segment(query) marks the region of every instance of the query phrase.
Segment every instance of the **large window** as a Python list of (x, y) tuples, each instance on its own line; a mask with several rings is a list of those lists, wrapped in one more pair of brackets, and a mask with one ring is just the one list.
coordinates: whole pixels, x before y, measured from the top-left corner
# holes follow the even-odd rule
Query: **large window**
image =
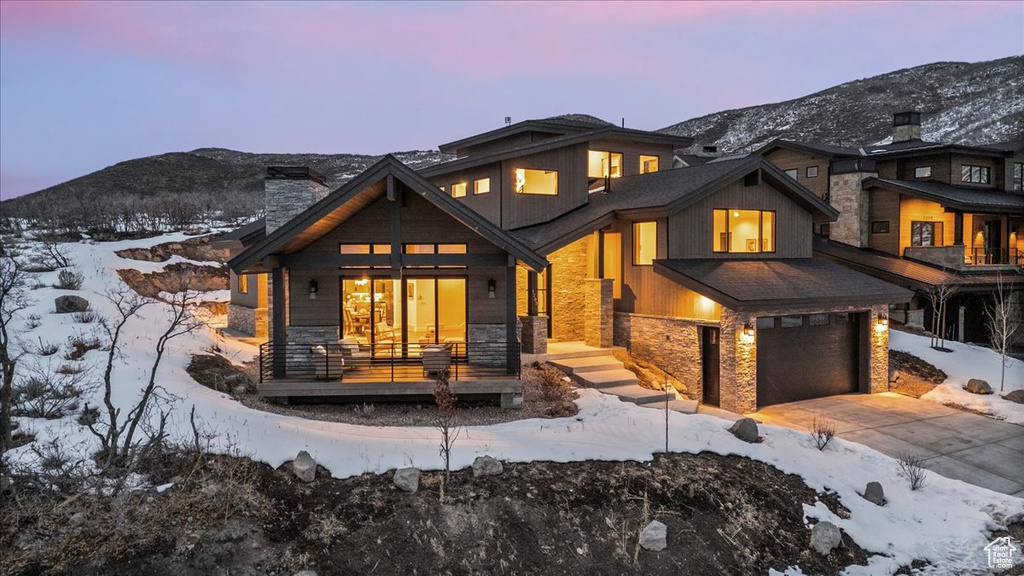
[(633, 224), (633, 265), (652, 265), (657, 256), (657, 223), (653, 221), (647, 222), (637, 222)]
[[(467, 244), (405, 244), (402, 251), (406, 254), (467, 254)], [(466, 266), (407, 266), (410, 268), (463, 268)]]
[(490, 192), (490, 178), (482, 178), (474, 180), (473, 192), (475, 196), (476, 195), (485, 194)]
[(515, 189), (517, 194), (538, 195), (558, 195), (558, 172), (554, 170), (549, 170), (516, 168), (514, 173), (515, 177)]
[(1013, 168), (1013, 190), (1019, 191), (1024, 190), (1024, 163), (1014, 163)]
[(601, 178), (608, 177), (617, 178), (622, 176), (622, 171), (623, 155), (620, 153), (590, 150), (588, 153), (588, 177), (593, 178)]
[(640, 173), (643, 174), (657, 172), (659, 169), (659, 157), (650, 155), (640, 155), (639, 158)]
[(713, 214), (713, 232), (714, 242), (713, 251), (725, 253), (766, 253), (775, 252), (775, 211), (724, 209), (714, 209)]
[[(340, 244), (339, 253), (343, 255), (378, 254), (391, 254), (391, 244)], [(368, 266), (343, 266), (340, 268), (365, 268)], [(375, 266), (372, 268), (389, 268), (389, 266)]]
[(988, 184), (990, 181), (990, 168), (985, 166), (967, 165), (966, 164), (961, 166), (962, 178), (962, 182), (973, 183)]
[(457, 183), (453, 183), (451, 186), (451, 193), (452, 197), (457, 198), (461, 198), (466, 196), (468, 187), (467, 182), (461, 182)]
[(914, 221), (911, 224), (911, 246), (942, 246), (943, 234), (943, 222), (936, 222)]

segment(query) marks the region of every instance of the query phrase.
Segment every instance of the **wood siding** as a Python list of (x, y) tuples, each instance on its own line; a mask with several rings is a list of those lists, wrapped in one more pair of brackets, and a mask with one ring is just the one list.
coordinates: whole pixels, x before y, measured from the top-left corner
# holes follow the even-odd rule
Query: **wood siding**
[(238, 277), (232, 270), (229, 274), (230, 302), (233, 304), (249, 308), (267, 308), (267, 274), (248, 274), (248, 292), (244, 293), (240, 292), (238, 286)]
[[(890, 177), (905, 180), (930, 180), (950, 183), (951, 173), (951, 165), (950, 154), (934, 154), (903, 159), (887, 162), (887, 164), (895, 164), (895, 176)], [(919, 179), (915, 177), (915, 172), (918, 167), (931, 167), (931, 177)], [(959, 181), (959, 173), (957, 173), (957, 181)], [(883, 176), (879, 175), (884, 178), (891, 176)]]
[[(765, 155), (766, 159), (782, 170), (798, 169), (797, 181), (821, 198), (825, 197), (829, 190), (829, 173), (830, 159), (824, 156), (816, 156), (798, 151), (784, 148), (779, 148)], [(806, 169), (813, 166), (818, 168), (818, 176), (810, 178), (806, 176)]]
[[(1002, 189), (1004, 178), (1004, 164), (1002, 159), (984, 156), (974, 156), (958, 154), (953, 154), (951, 157), (951, 183), (961, 186), (974, 188), (987, 189)], [(967, 183), (962, 181), (961, 166), (966, 165), (989, 167), (990, 175), (989, 183), (985, 184)], [(1012, 171), (1010, 175), (1012, 181)]]
[(900, 203), (899, 252), (901, 256), (904, 249), (911, 245), (911, 238), (912, 232), (911, 223), (915, 221), (938, 222), (943, 222), (943, 231), (942, 246), (949, 246), (954, 244), (954, 213), (946, 212), (941, 204), (917, 198), (902, 196)]
[[(588, 199), (587, 177), (587, 144), (583, 143), (540, 153), (502, 161), (500, 182), (501, 202), (501, 228), (512, 229), (546, 222), (586, 203)], [(558, 170), (558, 194), (554, 196), (515, 194), (514, 170), (517, 168), (552, 170)]]
[[(623, 176), (630, 176), (640, 174), (640, 168), (639, 155), (659, 156), (659, 172), (672, 168), (673, 146), (653, 144), (638, 142), (600, 139), (591, 141), (588, 146), (588, 150), (604, 151), (623, 154)], [(614, 181), (611, 186), (614, 188)]]
[[(811, 214), (770, 185), (764, 183), (754, 186), (745, 186), (742, 178), (668, 218), (668, 258), (749, 258), (753, 257), (765, 259), (778, 258), (809, 258), (812, 254), (812, 218)], [(776, 211), (775, 253), (721, 253), (713, 251), (713, 209), (751, 209)]]
[[(452, 184), (462, 182), (467, 184), (467, 196), (457, 199), (498, 226), (501, 226), (501, 180), (500, 163), (496, 162), (487, 165), (430, 178), (431, 182), (440, 187), (443, 186), (446, 194), (451, 195)], [(490, 193), (477, 195), (473, 193), (474, 181), (483, 178), (490, 178)]]
[(527, 131), (472, 146), (458, 150), (459, 157), (463, 157), (477, 155), (481, 155), (535, 143), (554, 137), (564, 136), (562, 134), (550, 132), (532, 131)]
[[(870, 248), (878, 250), (894, 255), (900, 255), (901, 251), (899, 242), (901, 226), (900, 211), (900, 195), (895, 192), (885, 190), (876, 189), (869, 191), (869, 217), (868, 244)], [(889, 233), (871, 233), (872, 222), (887, 221), (889, 225)]]

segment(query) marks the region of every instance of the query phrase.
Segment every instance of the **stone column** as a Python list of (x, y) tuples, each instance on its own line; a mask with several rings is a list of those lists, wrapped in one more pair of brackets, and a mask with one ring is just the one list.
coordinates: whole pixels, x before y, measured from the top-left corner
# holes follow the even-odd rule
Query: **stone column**
[(612, 346), (614, 314), (613, 305), (613, 279), (589, 278), (584, 282), (585, 299), (584, 314), (584, 342), (589, 346), (604, 348)]
[(870, 393), (888, 392), (889, 388), (889, 328), (888, 323), (882, 328), (878, 323), (878, 315), (885, 315), (888, 320), (888, 306), (883, 305), (873, 307), (868, 315), (869, 319), (870, 365), (869, 371), (870, 377)]
[(756, 336), (750, 337), (743, 334), (743, 328), (747, 323), (754, 324), (755, 320), (754, 316), (734, 311), (723, 307), (721, 317), (720, 348), (720, 408), (741, 414), (757, 411)]
[(539, 316), (521, 316), (520, 320), (522, 324), (522, 349), (523, 353), (532, 354), (547, 354), (547, 318)]

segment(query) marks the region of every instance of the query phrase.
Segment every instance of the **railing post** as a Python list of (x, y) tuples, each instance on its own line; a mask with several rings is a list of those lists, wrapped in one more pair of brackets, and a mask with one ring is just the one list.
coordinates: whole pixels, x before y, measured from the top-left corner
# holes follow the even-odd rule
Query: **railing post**
[(395, 350), (394, 343), (392, 340), (391, 346), (390, 362), (391, 382), (394, 383), (395, 381)]
[(263, 343), (260, 345), (259, 362), (259, 382), (262, 384), (264, 381), (264, 358), (265, 348), (268, 343)]

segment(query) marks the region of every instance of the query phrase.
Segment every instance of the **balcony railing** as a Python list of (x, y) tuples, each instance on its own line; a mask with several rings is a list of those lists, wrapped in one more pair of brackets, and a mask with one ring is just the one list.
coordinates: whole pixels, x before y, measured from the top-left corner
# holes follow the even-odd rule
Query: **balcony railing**
[(320, 343), (288, 343), (281, 345), (267, 342), (260, 345), (259, 361), (260, 383), (275, 380), (316, 380), (350, 382), (403, 382), (433, 380), (442, 370), (447, 370), (452, 381), (492, 378), (519, 379), (520, 348), (517, 342), (511, 351), (506, 342), (481, 342), (440, 344), (384, 343), (370, 344)]
[(971, 248), (967, 250), (970, 265), (1009, 265), (1020, 266), (1024, 265), (1024, 252), (1014, 249), (992, 248), (988, 249), (982, 248)]

